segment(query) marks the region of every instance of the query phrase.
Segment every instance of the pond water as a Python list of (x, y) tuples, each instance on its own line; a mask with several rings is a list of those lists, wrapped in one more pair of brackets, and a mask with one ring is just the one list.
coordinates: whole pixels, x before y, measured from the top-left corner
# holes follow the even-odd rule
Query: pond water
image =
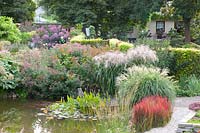
[(37, 114), (41, 112), (40, 109), (41, 108), (47, 105), (48, 102), (39, 101), (27, 100), (4, 100), (0, 99), (0, 133), (90, 133), (95, 130), (96, 124), (96, 123), (91, 121), (87, 121), (87, 122), (83, 121), (67, 120), (63, 120), (51, 119), (44, 116), (38, 116)]

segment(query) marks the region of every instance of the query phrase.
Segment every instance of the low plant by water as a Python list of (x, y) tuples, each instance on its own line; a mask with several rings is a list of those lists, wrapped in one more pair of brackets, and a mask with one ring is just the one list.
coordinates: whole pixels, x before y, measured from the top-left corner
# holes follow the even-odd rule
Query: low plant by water
[(84, 119), (88, 119), (90, 116), (92, 120), (94, 117), (96, 120), (97, 116), (97, 111), (105, 107), (106, 105), (106, 100), (100, 98), (100, 95), (95, 95), (91, 93), (87, 94), (89, 93), (84, 92), (83, 96), (79, 96), (75, 99), (71, 97), (67, 97), (67, 101), (66, 102), (61, 99), (61, 101), (53, 104), (47, 107), (47, 110), (51, 113), (57, 115), (58, 115), (58, 119), (60, 117), (67, 118)]

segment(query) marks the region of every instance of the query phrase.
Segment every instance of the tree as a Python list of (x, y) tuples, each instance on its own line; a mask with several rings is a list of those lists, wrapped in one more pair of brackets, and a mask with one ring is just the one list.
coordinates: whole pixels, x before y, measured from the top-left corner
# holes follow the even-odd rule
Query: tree
[(164, 4), (166, 3), (166, 0), (127, 0), (128, 2), (128, 6), (127, 8), (129, 9), (130, 19), (144, 26), (146, 26), (146, 24), (149, 20), (149, 17), (151, 13), (158, 11), (160, 11), (160, 9), (163, 5)]
[(195, 17), (193, 19), (191, 23), (191, 29), (192, 41), (193, 41), (198, 44), (200, 45), (200, 12), (198, 13), (197, 13)]
[(14, 22), (21, 22), (33, 20), (35, 11), (36, 9), (36, 4), (31, 0), (0, 0), (0, 16), (5, 16), (12, 17), (14, 20)]
[(175, 8), (175, 13), (176, 15), (180, 15), (182, 18), (184, 23), (185, 31), (185, 42), (191, 42), (190, 25), (191, 21), (194, 17), (200, 10), (200, 0), (174, 0), (172, 4)]
[(95, 26), (96, 32), (100, 31), (102, 36), (106, 38), (107, 37), (113, 37), (117, 36), (118, 37), (123, 33), (127, 31), (131, 28), (133, 27), (134, 23), (137, 23), (146, 24), (146, 23), (151, 12), (155, 11), (159, 9), (163, 2), (163, 0), (50, 0), (52, 1), (46, 0), (41, 0), (41, 5), (53, 13), (55, 13), (58, 17), (58, 21), (69, 26), (73, 26), (76, 24), (81, 23), (85, 26), (88, 27), (87, 26), (91, 25)]

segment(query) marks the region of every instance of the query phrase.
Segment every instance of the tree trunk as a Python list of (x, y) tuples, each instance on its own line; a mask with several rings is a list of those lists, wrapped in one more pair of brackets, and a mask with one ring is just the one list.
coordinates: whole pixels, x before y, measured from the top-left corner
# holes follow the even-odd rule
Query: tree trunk
[(191, 42), (190, 29), (190, 23), (191, 19), (186, 19), (185, 21), (184, 19), (185, 31), (185, 42), (189, 43), (190, 42)]

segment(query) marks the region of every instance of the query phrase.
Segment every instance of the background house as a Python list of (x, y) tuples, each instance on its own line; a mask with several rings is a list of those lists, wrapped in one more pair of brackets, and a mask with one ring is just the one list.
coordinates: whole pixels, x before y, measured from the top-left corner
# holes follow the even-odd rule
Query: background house
[(150, 35), (151, 33), (152, 38), (159, 39), (165, 38), (167, 35), (167, 34), (170, 30), (175, 28), (175, 21), (169, 20), (154, 20), (150, 21), (147, 25), (147, 30), (148, 28)]

